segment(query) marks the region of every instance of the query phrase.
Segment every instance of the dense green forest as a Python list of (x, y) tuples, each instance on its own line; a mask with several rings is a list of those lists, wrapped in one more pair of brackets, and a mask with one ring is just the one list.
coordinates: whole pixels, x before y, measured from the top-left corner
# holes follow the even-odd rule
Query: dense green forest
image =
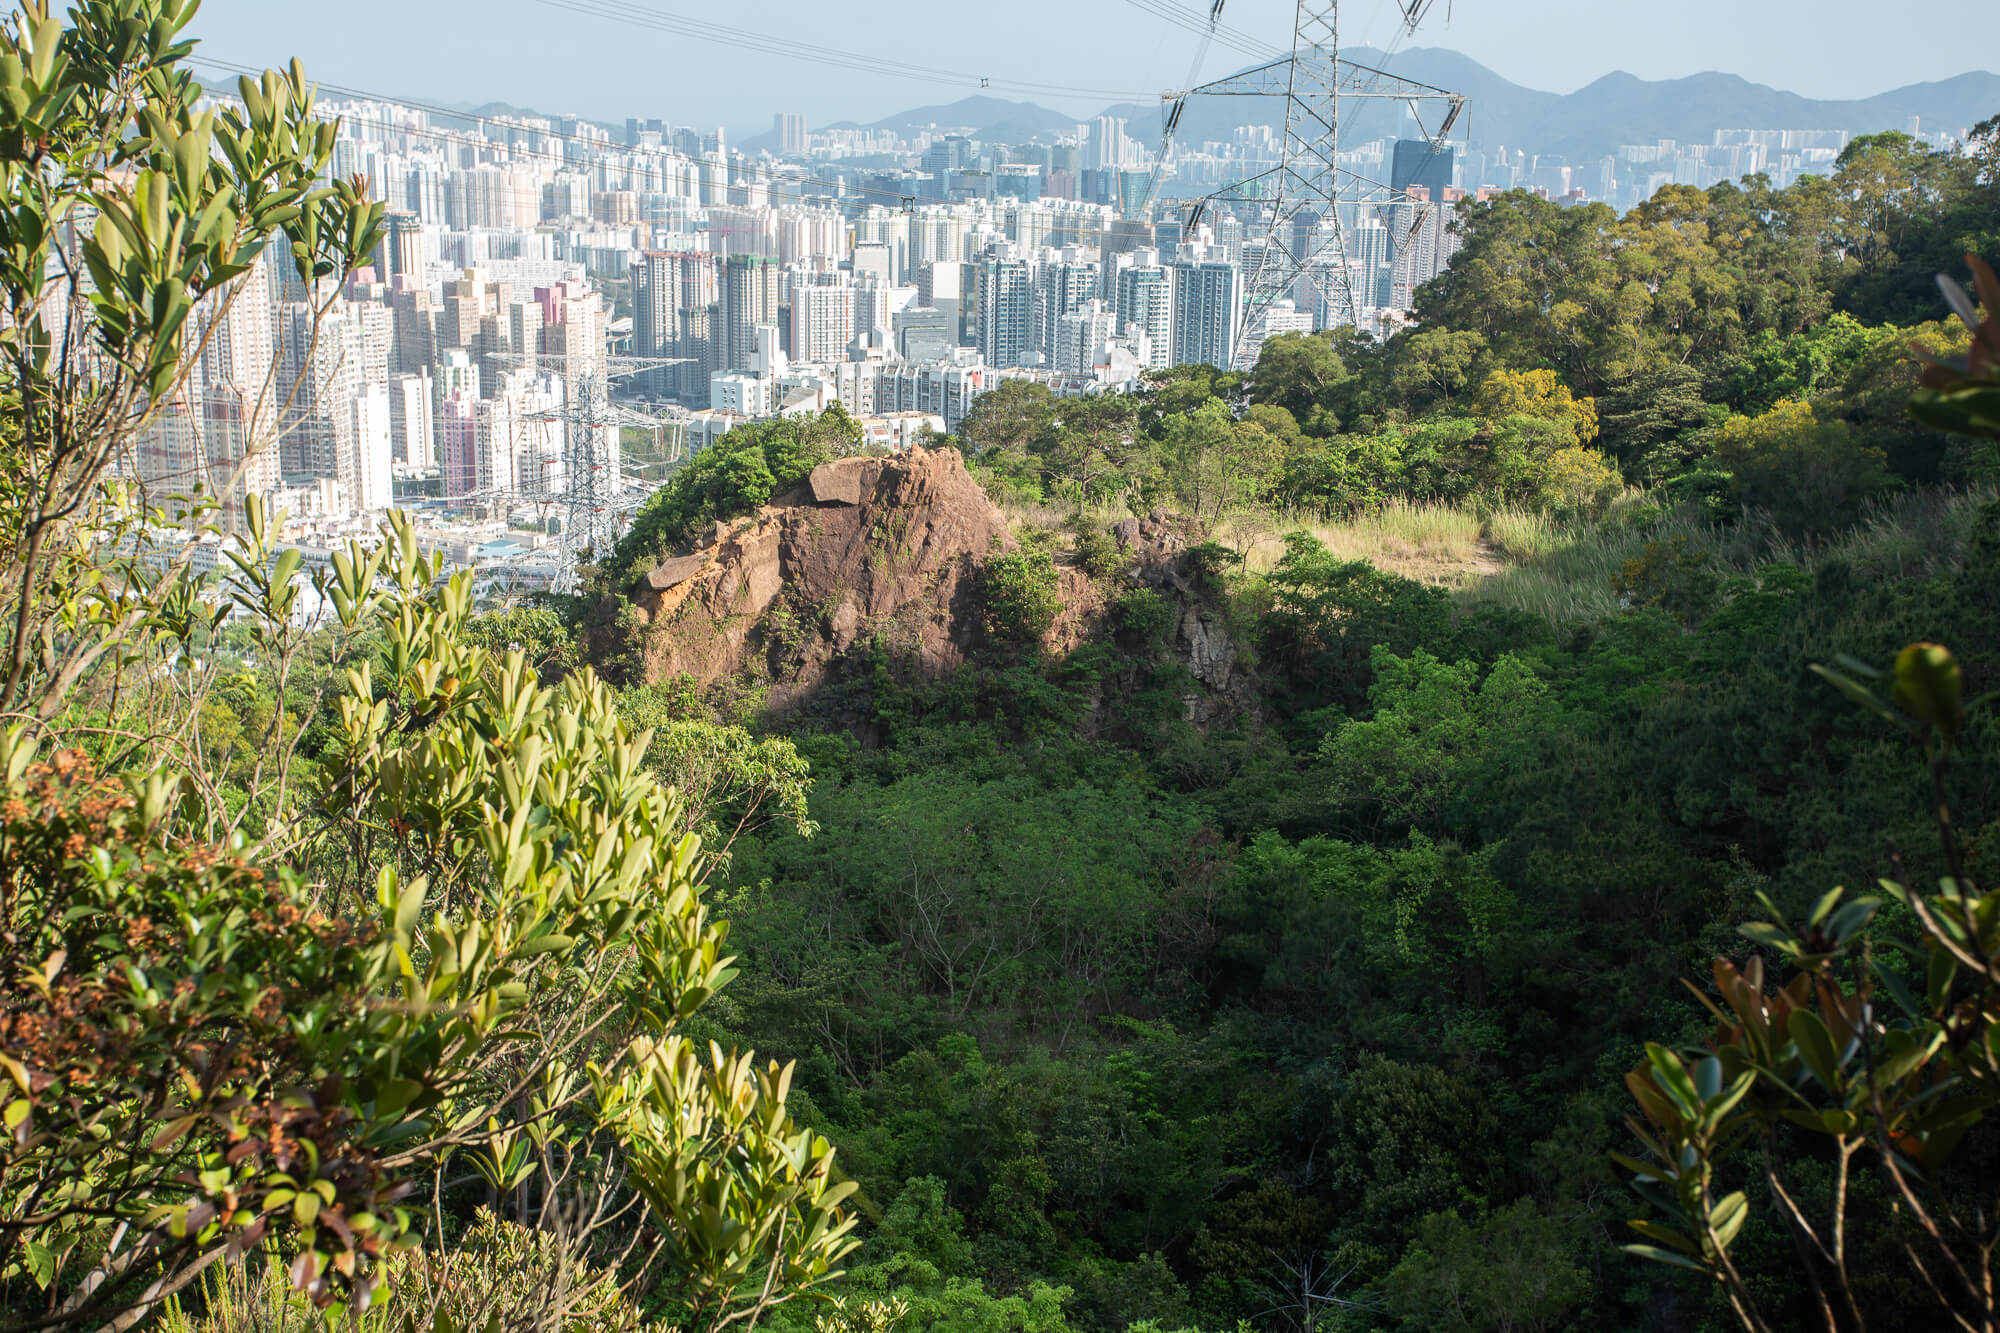
[[(1891, 133), (1851, 144), (1831, 179), (1671, 188), (1625, 217), (1517, 193), (1461, 209), (1463, 246), (1404, 332), (1382, 344), (1349, 335), (1273, 337), (1248, 377), (1183, 366), (1135, 397), (1063, 402), (1018, 381), (982, 397), (954, 442), (1015, 514), (1029, 564), (1095, 573), (1118, 610), (1104, 639), (1050, 658), (1009, 637), (949, 680), (923, 679), (886, 638), (862, 645), (806, 714), (763, 718), (755, 678), (730, 685), (703, 717), (780, 733), (811, 767), (810, 828), (776, 822), (736, 843), (718, 893), (744, 973), (708, 1012), (719, 1033), (799, 1059), (798, 1094), (842, 1150), (871, 1221), (847, 1289), (907, 1301), (920, 1326), (942, 1328), (1704, 1328), (1734, 1324), (1724, 1291), (1620, 1253), (1647, 1208), (1608, 1154), (1634, 1150), (1622, 1077), (1650, 1041), (1697, 1045), (1709, 1018), (1678, 981), (1750, 949), (1735, 928), (1765, 909), (1802, 919), (1829, 887), (1944, 874), (1925, 754), (1807, 669), (1845, 657), (1881, 665), (1918, 639), (1954, 645), (1977, 692), (2000, 651), (2000, 517), (1993, 446), (1906, 412), (1925, 358), (1963, 354), (1970, 338), (1932, 278), (2000, 245), (2000, 146), (1989, 123), (1976, 153), (1938, 154)], [(1111, 520), (1158, 504), (1220, 529), (1245, 510), (1299, 529), (1261, 569), (1222, 541), (1189, 552), (1199, 590), (1255, 662), (1258, 697), (1227, 725), (1198, 730), (1182, 719), (1189, 678), (1104, 534)], [(1455, 590), (1333, 554), (1307, 530), (1395, 505), (1452, 506), (1541, 532), (1529, 556)], [(739, 431), (689, 468), (619, 552), (615, 584), (700, 522), (758, 505), (837, 448), (837, 432), (782, 424)], [(1857, 1313), (1892, 1327), (1916, 1288), (1885, 1187), (1860, 1179), (1851, 1199)], [(1773, 1328), (1811, 1325), (1816, 1298), (1779, 1215), (1757, 1210), (1734, 1246)], [(1949, 780), (1970, 879), (1993, 872), (1993, 724), (1961, 733)], [(1963, 1148), (1973, 1182), (1994, 1145)]]
[[(1891, 133), (1853, 142), (1829, 178), (1669, 189), (1624, 217), (1515, 193), (1459, 210), (1462, 248), (1395, 337), (1276, 336), (1247, 376), (1182, 366), (1129, 396), (1064, 401), (1017, 381), (987, 393), (951, 440), (1009, 526), (976, 570), (978, 632), (963, 666), (939, 675), (878, 626), (846, 643), (812, 692), (772, 708), (776, 648), (725, 679), (647, 678), (659, 635), (631, 598), (658, 560), (786, 493), (859, 440), (843, 414), (743, 426), (681, 469), (572, 599), (489, 608), (399, 521), (307, 576), (257, 502), (133, 494), (115, 466), (198, 356), (196, 307), (223, 299), (267, 242), (330, 293), (382, 240), (361, 182), (327, 180), (334, 141), (300, 68), (246, 80), (218, 113), (187, 74), (186, 0), (86, 0), (65, 21), (30, 7), (0, 31), (0, 451), (0, 714), (0, 1330), (369, 1331), (913, 1333), (1993, 1327), (2000, 1020), (2000, 772), (1989, 689), (2000, 654), (2000, 281), (1966, 256), (2000, 254), (2000, 122), (1948, 154)], [(234, 536), (215, 576), (152, 553), (147, 534), (197, 522)], [(1211, 698), (1183, 640), (1191, 617), (1232, 654), (1238, 686)], [(1143, 568), (1125, 537), (1137, 515), (1176, 540)], [(1068, 602), (1097, 608), (1057, 652), (1048, 634)]]

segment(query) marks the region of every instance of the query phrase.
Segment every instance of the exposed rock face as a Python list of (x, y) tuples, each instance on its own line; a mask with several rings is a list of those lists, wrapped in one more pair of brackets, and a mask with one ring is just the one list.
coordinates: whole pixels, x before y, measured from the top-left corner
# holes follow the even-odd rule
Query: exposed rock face
[(1203, 690), (1185, 695), (1186, 719), (1202, 728), (1255, 708), (1255, 685), (1241, 663), (1238, 645), (1231, 637), (1225, 616), (1212, 598), (1202, 596), (1184, 568), (1183, 552), (1204, 540), (1199, 525), (1190, 518), (1156, 507), (1147, 517), (1122, 520), (1111, 528), (1121, 550), (1133, 558), (1136, 579), (1168, 597), (1177, 609), (1171, 648)]
[[(767, 701), (780, 712), (802, 703), (827, 681), (850, 646), (875, 634), (885, 636), (900, 666), (934, 676), (949, 673), (987, 643), (977, 581), (988, 553), (1012, 546), (1004, 518), (952, 450), (916, 450), (891, 458), (841, 458), (816, 467), (805, 482), (751, 515), (714, 526), (691, 552), (669, 558), (637, 580), (630, 597), (648, 626), (644, 659), (647, 679), (657, 682), (685, 673), (703, 685), (748, 671), (769, 680)], [(1163, 646), (1186, 666), (1196, 685), (1186, 701), (1188, 719), (1202, 727), (1255, 709), (1255, 692), (1220, 609), (1188, 579), (1182, 553), (1202, 536), (1190, 520), (1158, 510), (1112, 528), (1128, 566), (1120, 584), (1152, 587), (1171, 600), (1176, 618)], [(1111, 633), (1107, 589), (1077, 567), (1058, 568), (1059, 613), (1043, 639), (1042, 651), (1057, 657)]]
[(771, 703), (781, 708), (818, 685), (829, 662), (862, 635), (884, 630), (928, 672), (943, 673), (961, 663), (982, 638), (975, 589), (979, 560), (1006, 540), (1006, 523), (954, 451), (914, 451), (892, 458), (842, 458), (817, 467), (806, 483), (750, 516), (718, 527), (696, 551), (666, 561), (639, 581), (631, 595), (643, 618), (660, 628), (648, 636), (647, 676), (656, 682), (686, 672), (704, 684), (737, 671), (762, 653), (773, 679)]

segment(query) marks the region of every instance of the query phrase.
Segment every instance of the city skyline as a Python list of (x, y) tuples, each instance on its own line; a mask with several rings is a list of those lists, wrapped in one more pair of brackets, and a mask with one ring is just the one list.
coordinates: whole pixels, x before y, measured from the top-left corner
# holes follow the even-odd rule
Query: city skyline
[[(764, 0), (726, 26), (650, 0), (492, 0), (475, 26), (460, 8), (354, 0), (351, 21), (329, 30), (307, 11), (253, 0), (208, 0), (194, 27), (211, 59), (262, 66), (300, 54), (318, 78), (408, 98), (475, 105), (497, 102), (609, 120), (638, 115), (727, 126), (738, 135), (768, 129), (774, 112), (800, 112), (815, 126), (847, 119), (864, 124), (915, 105), (950, 102), (981, 90), (1083, 115), (1185, 83), (1200, 37), (1145, 9), (1111, 0), (1080, 8), (1029, 3), (1009, 23), (962, 27), (941, 23), (935, 7), (888, 0), (870, 9), (870, 23), (827, 24), (824, 11), (789, 0)], [(1705, 0), (1665, 10), (1635, 5), (1586, 6), (1575, 0), (1535, 0), (1505, 9), (1467, 5), (1427, 17), (1421, 43), (1454, 51), (1525, 87), (1564, 95), (1616, 71), (1655, 81), (1717, 71), (1813, 99), (1848, 99), (1983, 70), (1960, 47), (1882, 20), (1854, 0), (1781, 0), (1752, 10)], [(1224, 26), (1247, 40), (1278, 48), (1287, 42), (1292, 6), (1268, 0), (1238, 0), (1224, 11)], [(1343, 40), (1353, 47), (1394, 42), (1396, 7), (1388, 0), (1349, 5)], [(789, 41), (849, 54), (885, 53), (878, 69), (773, 52), (758, 43)], [(1242, 64), (1243, 56), (1219, 43), (1208, 49), (1197, 73), (1210, 78)], [(1207, 9), (1163, 0), (1198, 29)], [(563, 33), (565, 46), (522, 40), (529, 31)], [(704, 23), (702, 39), (666, 28)]]
[[(837, 405), (868, 445), (894, 450), (955, 432), (981, 395), (1022, 381), (1060, 399), (1143, 393), (1146, 375), (1175, 365), (1249, 369), (1270, 337), (1348, 326), (1390, 339), (1412, 321), (1418, 292), (1452, 261), (1461, 203), (1522, 190), (1563, 208), (1605, 203), (1620, 210), (1673, 185), (1705, 188), (1751, 176), (1781, 188), (1835, 171), (1854, 132), (1899, 129), (1947, 152), (1965, 143), (1978, 117), (1966, 110), (2000, 80), (1988, 75), (1947, 94), (1812, 105), (1794, 97), (1734, 96), (1725, 83), (1692, 119), (1623, 80), (1618, 114), (1592, 114), (1576, 101), (1520, 91), (1437, 48), (1411, 47), (1403, 54), (1433, 82), (1407, 86), (1341, 117), (1338, 169), (1356, 181), (1380, 182), (1285, 210), (1239, 185), (1302, 170), (1285, 144), (1283, 102), (1253, 83), (1227, 119), (1175, 111), (1178, 137), (1163, 157), (1149, 106), (1103, 104), (1074, 118), (1047, 107), (1052, 84), (994, 85), (986, 100), (932, 105), (888, 128), (826, 128), (804, 92), (773, 77), (758, 86), (792, 100), (744, 133), (698, 113), (588, 117), (539, 107), (466, 119), (445, 98), (393, 99), (385, 70), (351, 81), (323, 67), (321, 113), (340, 123), (329, 166), (387, 208), (384, 240), (371, 259), (338, 286), (308, 288), (284, 265), (263, 264), (245, 281), (245, 300), (197, 315), (219, 335), (170, 411), (142, 433), (132, 467), (147, 485), (203, 480), (232, 507), (257, 493), (325, 535), (361, 529), (396, 503), (422, 508), (441, 539), (513, 586), (572, 587), (583, 552), (601, 548), (667, 470), (736, 430), (773, 417), (817, 416)], [(1484, 99), (1483, 138), (1464, 122), (1447, 139), (1405, 105), (1407, 87), (1441, 87), (1462, 74)], [(1228, 65), (1240, 65), (1253, 40), (1234, 28), (1217, 29)], [(806, 48), (771, 38), (742, 70)], [(461, 47), (433, 73), (464, 67), (502, 78)], [(626, 0), (547, 0), (548, 7), (625, 5)]]

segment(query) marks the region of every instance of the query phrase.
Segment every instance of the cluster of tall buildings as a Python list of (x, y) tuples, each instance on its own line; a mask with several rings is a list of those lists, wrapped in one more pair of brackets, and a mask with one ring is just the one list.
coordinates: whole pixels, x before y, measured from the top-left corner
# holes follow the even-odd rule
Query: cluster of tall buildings
[[(1151, 203), (1151, 159), (1119, 119), (1105, 116), (1050, 144), (992, 145), (946, 127), (853, 161), (796, 160), (821, 140), (794, 114), (775, 119), (775, 153), (744, 154), (715, 133), (633, 119), (619, 131), (568, 118), (452, 119), (393, 103), (353, 102), (329, 108), (341, 117), (335, 170), (362, 176), (387, 210), (381, 250), (339, 290), (308, 289), (287, 266), (266, 259), (231, 297), (203, 309), (201, 364), (144, 437), (134, 465), (149, 481), (202, 486), (231, 500), (255, 491), (338, 523), (419, 494), (473, 510), (563, 495), (579, 456), (617, 475), (620, 440), (604, 405), (613, 397), (645, 401), (691, 452), (746, 419), (844, 406), (871, 438), (891, 445), (956, 427), (978, 396), (1005, 378), (1033, 378), (1066, 395), (1129, 391), (1147, 371), (1184, 363), (1248, 364), (1262, 335), (1340, 323), (1353, 309), (1305, 280), (1247, 322), (1244, 306), (1265, 245), (1254, 211), (1221, 209), (1188, 226), (1178, 205)], [(1396, 202), (1342, 218), (1351, 287), (1370, 327), (1386, 327), (1450, 255), (1449, 207), (1459, 195), (1451, 154), (1393, 144)], [(1330, 219), (1306, 218), (1294, 243), (1310, 245)]]
[(163, 405), (137, 443), (133, 465), (140, 478), (164, 491), (205, 492), (229, 504), (253, 493), (271, 497), (293, 513), (339, 523), (392, 506), (400, 480), (431, 482), (425, 492), (451, 501), (501, 493), (534, 497), (561, 493), (574, 431), (597, 430), (601, 454), (615, 459), (616, 439), (605, 424), (581, 421), (571, 409), (601, 391), (606, 369), (606, 311), (580, 273), (500, 260), (490, 267), (443, 271), (425, 256), (426, 238), (407, 214), (391, 214), (383, 250), (340, 289), (309, 289), (276, 251), (266, 251), (246, 278), (196, 311), (193, 344), (200, 351), (176, 400)]
[[(1526, 189), (1565, 203), (1602, 202), (1626, 211), (1671, 184), (1703, 188), (1752, 176), (1765, 176), (1776, 188), (1786, 188), (1805, 175), (1830, 176), (1852, 136), (1846, 130), (1718, 129), (1707, 143), (1660, 139), (1650, 143), (1620, 145), (1611, 153), (1586, 160), (1502, 146), (1462, 154), (1457, 181), (1470, 191)], [(1964, 142), (1970, 131), (1925, 131), (1913, 116), (1901, 126), (1904, 133), (1933, 148), (1945, 149)]]

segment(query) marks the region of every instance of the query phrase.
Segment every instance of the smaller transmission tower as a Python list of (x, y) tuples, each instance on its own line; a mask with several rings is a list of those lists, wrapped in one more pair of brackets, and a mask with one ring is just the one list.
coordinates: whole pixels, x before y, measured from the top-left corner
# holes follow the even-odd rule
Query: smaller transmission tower
[[(539, 481), (525, 486), (480, 492), (475, 498), (507, 505), (529, 505), (546, 517), (553, 512), (559, 519), (558, 560), (550, 591), (564, 594), (576, 592), (580, 568), (609, 552), (628, 526), (630, 518), (654, 487), (627, 473), (619, 440), (624, 429), (633, 428), (678, 435), (685, 428), (686, 412), (678, 408), (650, 412), (612, 401), (609, 381), (682, 363), (687, 358), (645, 358), (586, 353), (576, 358), (584, 364), (579, 374), (562, 374), (565, 391), (562, 407), (527, 414), (526, 420), (561, 422), (563, 432), (559, 475), (550, 485)], [(517, 365), (569, 365), (569, 357), (542, 354), (532, 358), (517, 355), (501, 358)]]

